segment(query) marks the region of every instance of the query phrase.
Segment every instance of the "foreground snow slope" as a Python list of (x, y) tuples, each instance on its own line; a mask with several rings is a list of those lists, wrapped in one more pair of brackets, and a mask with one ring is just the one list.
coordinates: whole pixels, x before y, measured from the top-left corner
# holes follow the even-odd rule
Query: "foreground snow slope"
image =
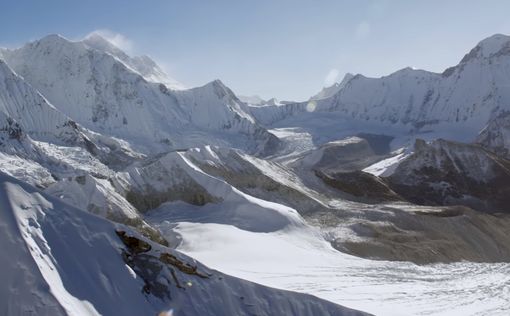
[[(276, 290), (224, 275), (209, 269), (189, 258), (169, 249), (150, 242), (126, 228), (66, 205), (56, 199), (48, 197), (31, 187), (5, 175), (0, 175), (0, 214), (1, 236), (0, 243), (3, 250), (0, 259), (3, 268), (0, 273), (3, 285), (0, 289), (0, 300), (1, 312), (7, 315), (23, 315), (30, 313), (41, 315), (154, 315), (161, 311), (172, 309), (179, 315), (248, 315), (254, 313), (261, 315), (285, 314), (302, 315), (359, 315), (363, 314), (310, 296)], [(126, 229), (129, 233), (115, 233)]]

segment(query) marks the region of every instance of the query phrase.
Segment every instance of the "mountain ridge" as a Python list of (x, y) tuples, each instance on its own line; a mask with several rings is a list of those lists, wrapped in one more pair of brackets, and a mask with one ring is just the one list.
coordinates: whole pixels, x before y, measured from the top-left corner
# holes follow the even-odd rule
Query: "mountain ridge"
[[(78, 123), (89, 129), (114, 137), (128, 139), (142, 151), (163, 151), (207, 143), (226, 144), (233, 143), (248, 150), (263, 152), (271, 148), (264, 148), (265, 143), (277, 143), (277, 139), (254, 121), (251, 116), (243, 111), (236, 96), (219, 81), (214, 81), (199, 88), (184, 90), (170, 90), (164, 83), (150, 82), (109, 52), (99, 51), (100, 45), (91, 48), (84, 42), (72, 42), (58, 35), (50, 35), (38, 41), (33, 42), (4, 54), (5, 59), (11, 68), (45, 96), (56, 107)], [(194, 108), (209, 111), (208, 117), (193, 115)], [(238, 141), (233, 136), (239, 133), (248, 141)], [(128, 56), (116, 50), (114, 53), (129, 61)], [(216, 137), (207, 137), (209, 131), (217, 132)], [(192, 134), (200, 130), (202, 139)], [(105, 48), (111, 51), (113, 45)]]

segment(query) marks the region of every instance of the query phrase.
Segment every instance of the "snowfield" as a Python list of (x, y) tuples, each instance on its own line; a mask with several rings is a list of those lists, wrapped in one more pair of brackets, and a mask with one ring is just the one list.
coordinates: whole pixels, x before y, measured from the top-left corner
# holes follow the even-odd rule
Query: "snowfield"
[[(438, 264), (421, 266), (404, 262), (376, 261), (363, 259), (343, 254), (335, 250), (316, 232), (311, 229), (259, 233), (242, 230), (229, 225), (181, 222), (174, 228), (182, 237), (182, 243), (177, 249), (221, 271), (251, 281), (278, 288), (312, 294), (342, 305), (380, 315), (396, 316), (415, 315), (508, 315), (510, 311), (510, 264), (480, 264), (470, 263)], [(163, 227), (170, 224), (158, 218), (157, 222)]]

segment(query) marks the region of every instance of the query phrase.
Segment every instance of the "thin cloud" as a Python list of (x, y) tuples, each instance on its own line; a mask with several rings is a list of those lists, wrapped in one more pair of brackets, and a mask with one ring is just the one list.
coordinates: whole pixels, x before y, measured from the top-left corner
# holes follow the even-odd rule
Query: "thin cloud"
[(125, 36), (119, 33), (106, 29), (100, 29), (94, 31), (87, 35), (88, 36), (95, 34), (99, 35), (107, 40), (114, 45), (123, 50), (127, 52), (133, 52), (134, 48), (134, 42)]
[(363, 39), (369, 36), (371, 32), (371, 24), (366, 21), (362, 21), (364, 22), (359, 23), (356, 28), (355, 34), (358, 39)]
[(328, 73), (324, 80), (324, 85), (327, 87), (331, 86), (336, 82), (339, 75), (339, 71), (336, 69), (331, 69)]

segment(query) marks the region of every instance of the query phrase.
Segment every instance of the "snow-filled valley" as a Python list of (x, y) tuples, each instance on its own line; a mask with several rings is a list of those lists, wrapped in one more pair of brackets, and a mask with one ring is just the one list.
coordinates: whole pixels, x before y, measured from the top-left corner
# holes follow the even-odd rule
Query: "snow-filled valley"
[(27, 315), (168, 315), (447, 315), (506, 315), (510, 314), (510, 138), (508, 119), (510, 110), (510, 37), (497, 34), (482, 41), (456, 65), (440, 74), (407, 68), (377, 79), (351, 74), (304, 102), (265, 101), (258, 97), (239, 97), (219, 80), (189, 89), (170, 77), (148, 56), (131, 56), (96, 33), (76, 42), (52, 34), (14, 49), (0, 49), (0, 211), (1, 278), (0, 315)]
[(273, 287), (312, 294), (345, 306), (366, 311), (378, 315), (507, 315), (510, 311), (510, 304), (508, 299), (510, 291), (510, 264), (506, 263), (493, 264), (464, 262), (451, 264), (438, 264), (422, 266), (404, 262), (376, 261), (363, 259), (343, 254), (333, 249), (328, 243), (309, 232), (296, 231), (261, 234), (242, 230), (228, 225), (183, 222), (178, 224), (174, 229), (183, 236), (183, 244), (177, 249), (225, 273)]

